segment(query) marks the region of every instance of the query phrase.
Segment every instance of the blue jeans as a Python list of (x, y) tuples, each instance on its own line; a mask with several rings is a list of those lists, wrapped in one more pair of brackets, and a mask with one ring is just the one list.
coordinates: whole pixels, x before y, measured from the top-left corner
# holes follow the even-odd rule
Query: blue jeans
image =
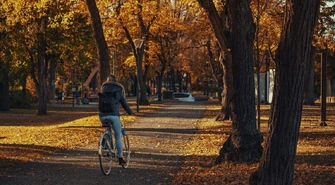
[(103, 122), (110, 122), (112, 123), (111, 128), (112, 129), (114, 130), (114, 134), (116, 142), (116, 146), (118, 153), (118, 154), (120, 158), (123, 157), (123, 152), (121, 136), (122, 136), (122, 131), (120, 118), (121, 117), (112, 115), (110, 116), (106, 116), (100, 117), (100, 121)]

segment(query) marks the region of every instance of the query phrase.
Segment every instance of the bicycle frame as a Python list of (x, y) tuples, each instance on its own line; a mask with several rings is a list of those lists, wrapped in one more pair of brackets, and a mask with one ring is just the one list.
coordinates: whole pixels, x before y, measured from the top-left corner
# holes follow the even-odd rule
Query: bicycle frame
[[(116, 144), (113, 142), (116, 140), (113, 139), (114, 135), (114, 131), (111, 127), (112, 123), (108, 122), (103, 122), (103, 127), (107, 127), (106, 128), (103, 132), (100, 138), (98, 151), (99, 155), (100, 166), (102, 171), (104, 175), (108, 175), (111, 171), (112, 165), (113, 162), (118, 163), (119, 158), (117, 149), (116, 148)], [(122, 127), (122, 138), (123, 152), (122, 150), (126, 163), (127, 164), (122, 164), (122, 168), (126, 168), (129, 166), (130, 156), (129, 140), (124, 127)], [(107, 142), (107, 146), (106, 148), (106, 144)]]

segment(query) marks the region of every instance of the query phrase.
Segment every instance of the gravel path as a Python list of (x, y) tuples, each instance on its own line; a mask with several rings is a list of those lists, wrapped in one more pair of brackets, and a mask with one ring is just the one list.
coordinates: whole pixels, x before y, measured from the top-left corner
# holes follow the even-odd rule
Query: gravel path
[(127, 132), (130, 139), (130, 146), (132, 152), (130, 166), (126, 169), (119, 167), (113, 168), (110, 176), (104, 176), (100, 170), (97, 154), (97, 146), (88, 146), (79, 150), (58, 152), (54, 155), (46, 157), (36, 162), (28, 163), (23, 164), (6, 172), (7, 176), (0, 176), (0, 185), (13, 185), (17, 184), (28, 185), (37, 185), (41, 184), (50, 185), (85, 185), (90, 184), (137, 185), (157, 185), (170, 184), (171, 180), (170, 175), (175, 173), (179, 170), (184, 158), (182, 149), (183, 150), (188, 140), (190, 140), (197, 131), (196, 128), (197, 121), (201, 118), (205, 109), (204, 102), (184, 103), (180, 102), (176, 105), (168, 105), (161, 108), (158, 112), (150, 113), (146, 113), (145, 116), (140, 118), (139, 122), (127, 127)]

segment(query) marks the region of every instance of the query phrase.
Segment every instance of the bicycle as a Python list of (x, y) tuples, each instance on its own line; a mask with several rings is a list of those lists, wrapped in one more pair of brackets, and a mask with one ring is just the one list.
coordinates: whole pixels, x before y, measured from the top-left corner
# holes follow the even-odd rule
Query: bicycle
[[(109, 175), (111, 171), (113, 164), (114, 163), (119, 164), (119, 158), (115, 143), (113, 137), (114, 131), (109, 127), (114, 123), (106, 122), (102, 122), (102, 127), (106, 128), (104, 132), (102, 134), (100, 138), (98, 151), (99, 157), (100, 167), (104, 175)], [(122, 133), (123, 155), (124, 159), (126, 162), (126, 164), (122, 164), (123, 169), (124, 168), (128, 168), (130, 160), (130, 149), (128, 136), (125, 131), (125, 127), (123, 125), (122, 129)], [(124, 122), (123, 118), (121, 122)]]

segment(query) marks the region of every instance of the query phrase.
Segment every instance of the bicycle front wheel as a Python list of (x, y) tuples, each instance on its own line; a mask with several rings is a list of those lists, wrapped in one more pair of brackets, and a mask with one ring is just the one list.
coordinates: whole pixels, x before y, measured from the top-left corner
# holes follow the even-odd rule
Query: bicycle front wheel
[(112, 147), (110, 136), (106, 131), (105, 133), (103, 133), (100, 139), (99, 147), (98, 151), (99, 153), (99, 157), (100, 167), (104, 175), (109, 175), (111, 171), (113, 158), (112, 155), (111, 149)]
[(121, 166), (124, 168), (128, 168), (130, 160), (130, 149), (128, 136), (125, 134), (123, 134), (123, 155), (124, 159), (126, 162), (127, 163)]

